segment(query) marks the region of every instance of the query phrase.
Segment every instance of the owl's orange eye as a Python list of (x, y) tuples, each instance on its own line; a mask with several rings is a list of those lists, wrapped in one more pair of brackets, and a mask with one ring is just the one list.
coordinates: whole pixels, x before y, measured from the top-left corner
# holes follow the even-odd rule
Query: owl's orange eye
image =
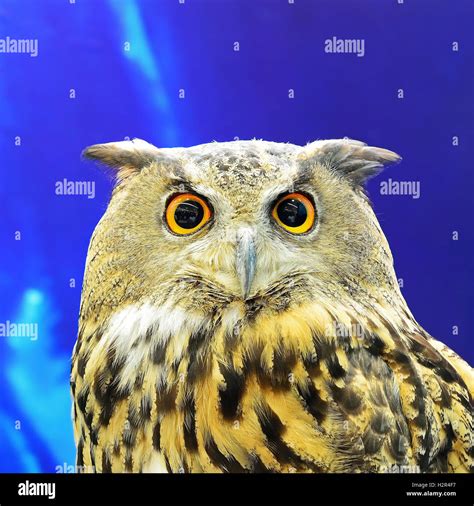
[(174, 196), (168, 204), (166, 211), (166, 221), (169, 228), (172, 232), (178, 235), (188, 235), (195, 232), (204, 226), (210, 219), (212, 215), (211, 209), (204, 199), (196, 195), (189, 193), (185, 193)]
[(291, 193), (280, 198), (274, 207), (272, 212), (272, 216), (279, 225), (286, 230), (294, 234), (302, 234), (307, 232), (313, 227), (315, 220), (315, 209), (313, 204), (309, 198), (302, 194), (298, 193)]

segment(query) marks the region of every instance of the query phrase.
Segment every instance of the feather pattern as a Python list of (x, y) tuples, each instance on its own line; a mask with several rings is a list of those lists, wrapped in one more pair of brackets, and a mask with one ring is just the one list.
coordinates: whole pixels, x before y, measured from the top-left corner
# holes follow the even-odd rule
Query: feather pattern
[[(76, 348), (73, 371), (76, 393), (76, 433), (79, 443), (78, 465), (95, 466), (99, 472), (138, 472), (146, 470), (157, 459), (169, 472), (376, 472), (394, 465), (411, 467), (422, 472), (468, 472), (472, 467), (473, 433), (472, 396), (456, 369), (430, 344), (429, 339), (382, 318), (377, 321), (336, 308), (307, 305), (277, 314), (261, 314), (251, 322), (246, 321), (244, 308), (232, 308), (232, 315), (224, 312), (209, 319), (175, 318), (171, 326), (166, 312), (146, 306), (124, 310), (125, 315), (116, 315), (106, 328), (83, 332), (78, 341), (86, 346)], [(110, 347), (98, 345), (88, 352), (94, 342), (113, 343)], [(128, 339), (126, 346), (120, 345), (122, 336)], [(117, 326), (126, 317), (127, 327)]]

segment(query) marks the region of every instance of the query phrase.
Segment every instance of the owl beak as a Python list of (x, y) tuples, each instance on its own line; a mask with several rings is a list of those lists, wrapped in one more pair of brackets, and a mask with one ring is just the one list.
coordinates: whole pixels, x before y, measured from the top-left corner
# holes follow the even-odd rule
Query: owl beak
[(255, 275), (256, 261), (256, 252), (254, 240), (254, 235), (252, 230), (248, 228), (244, 228), (239, 230), (237, 234), (236, 249), (236, 267), (237, 275), (239, 279), (243, 298), (247, 299), (249, 295), (252, 283)]

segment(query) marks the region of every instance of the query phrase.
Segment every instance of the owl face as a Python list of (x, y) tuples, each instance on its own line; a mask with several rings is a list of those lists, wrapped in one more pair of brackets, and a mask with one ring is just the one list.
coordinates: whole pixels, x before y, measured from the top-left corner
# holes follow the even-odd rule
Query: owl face
[[(115, 280), (114, 290), (120, 301), (145, 299), (163, 303), (172, 299), (187, 309), (210, 311), (218, 305), (240, 301), (251, 306), (285, 307), (314, 295), (357, 298), (357, 294), (372, 289), (382, 290), (392, 287), (394, 279), (390, 251), (362, 187), (364, 180), (380, 169), (383, 163), (397, 159), (393, 153), (352, 141), (320, 141), (304, 147), (255, 140), (208, 144), (191, 148), (159, 149), (143, 142), (115, 143), (95, 146), (86, 150), (86, 156), (118, 168), (118, 181), (108, 209), (94, 235), (93, 242), (101, 245), (101, 254), (106, 260), (99, 271), (104, 284)], [(128, 280), (127, 286), (122, 286), (123, 272)]]

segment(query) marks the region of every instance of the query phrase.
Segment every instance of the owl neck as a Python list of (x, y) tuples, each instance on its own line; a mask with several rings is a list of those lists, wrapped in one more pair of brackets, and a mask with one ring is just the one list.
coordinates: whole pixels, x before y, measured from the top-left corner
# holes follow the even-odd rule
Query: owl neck
[(296, 304), (283, 310), (267, 309), (250, 310), (244, 303), (236, 301), (214, 311), (210, 314), (204, 314), (166, 304), (159, 306), (148, 303), (128, 306), (114, 315), (102, 326), (83, 324), (82, 333), (95, 336), (84, 340), (91, 342), (91, 355), (106, 355), (118, 362), (138, 364), (148, 361), (158, 367), (162, 375), (167, 368), (180, 373), (181, 377), (200, 373), (195, 362), (204, 367), (211, 355), (221, 360), (243, 361), (242, 356), (260, 355), (261, 363), (269, 368), (275, 351), (285, 349), (313, 353), (315, 340), (346, 342), (354, 346), (364, 346), (369, 333), (385, 334), (387, 329), (398, 331), (420, 331), (420, 328), (409, 311), (403, 299), (395, 302), (382, 304), (372, 302), (370, 307), (333, 300)]
[[(347, 365), (345, 350), (366, 347), (382, 346), (395, 347), (392, 338), (408, 325), (417, 326), (390, 308), (377, 307), (370, 313), (363, 314), (333, 302), (331, 305), (303, 304), (278, 312), (274, 311), (248, 315), (243, 305), (236, 303), (213, 315), (194, 314), (164, 305), (157, 307), (150, 304), (130, 306), (113, 316), (107, 324), (98, 328), (83, 324), (73, 359), (73, 382), (79, 410), (78, 416), (101, 441), (117, 448), (117, 462), (129, 463), (129, 470), (137, 471), (151, 458), (150, 451), (161, 451), (167, 455), (167, 465), (175, 471), (181, 468), (186, 447), (198, 446), (198, 439), (213, 431), (218, 418), (231, 425), (241, 417), (243, 393), (252, 391), (257, 403), (263, 399), (261, 391), (265, 389), (275, 392), (291, 389), (293, 385), (305, 385), (308, 377), (324, 369), (335, 381)], [(144, 444), (138, 446), (130, 444), (121, 446), (119, 442), (143, 437)], [(187, 413), (196, 413), (201, 433), (193, 425), (193, 418), (186, 422)], [(152, 428), (159, 431), (161, 441), (149, 440)], [(183, 438), (176, 438), (176, 424), (183, 423)], [(99, 406), (92, 416), (93, 406)]]

